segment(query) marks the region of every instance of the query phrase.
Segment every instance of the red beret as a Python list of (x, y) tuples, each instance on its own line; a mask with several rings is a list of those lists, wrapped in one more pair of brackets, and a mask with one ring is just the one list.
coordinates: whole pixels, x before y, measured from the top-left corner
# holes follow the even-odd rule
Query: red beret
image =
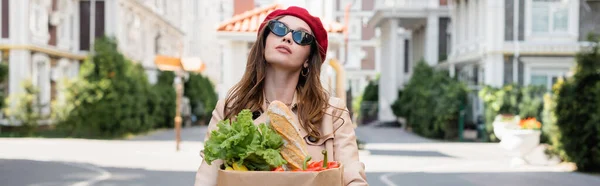
[(327, 32), (324, 28), (322, 23), (320, 19), (309, 14), (307, 10), (303, 8), (295, 6), (291, 6), (286, 9), (279, 9), (274, 11), (267, 15), (261, 24), (258, 30), (260, 31), (266, 24), (269, 21), (279, 16), (285, 15), (289, 15), (294, 16), (301, 19), (307, 23), (311, 29), (316, 40), (321, 47), (319, 49), (319, 53), (324, 61), (326, 57), (326, 53), (328, 45), (328, 39)]

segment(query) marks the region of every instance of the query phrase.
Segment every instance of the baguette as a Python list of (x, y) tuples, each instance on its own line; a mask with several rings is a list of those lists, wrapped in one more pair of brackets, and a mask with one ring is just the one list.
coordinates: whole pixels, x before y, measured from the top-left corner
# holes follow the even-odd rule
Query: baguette
[(280, 152), (282, 156), (288, 163), (286, 168), (293, 170), (301, 169), (306, 156), (308, 156), (306, 144), (298, 132), (298, 130), (294, 125), (293, 113), (285, 104), (279, 101), (274, 101), (269, 105), (267, 113), (269, 120), (268, 121), (275, 131), (281, 135), (283, 139), (284, 144)]

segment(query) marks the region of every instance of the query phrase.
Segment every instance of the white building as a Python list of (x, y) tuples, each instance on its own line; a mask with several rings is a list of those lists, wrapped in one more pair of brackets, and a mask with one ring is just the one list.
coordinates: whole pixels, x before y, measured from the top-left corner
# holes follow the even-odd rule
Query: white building
[(448, 60), (438, 66), (449, 69), (451, 74), (468, 83), (473, 92), (470, 97), (472, 109), (475, 113), (471, 119), (483, 114), (482, 104), (476, 94), (482, 85), (490, 85), (498, 87), (507, 84), (515, 83), (521, 85), (542, 85), (549, 90), (559, 77), (569, 75), (575, 64), (574, 56), (580, 49), (588, 33), (594, 31), (600, 34), (600, 2), (584, 0), (451, 0), (450, 4), (452, 23), (452, 47)]
[[(202, 43), (214, 43), (217, 39), (207, 39), (212, 32), (214, 38), (214, 28), (208, 25), (217, 25), (209, 21), (203, 22), (199, 20), (206, 14), (214, 17), (220, 14), (212, 15), (220, 9), (208, 7), (220, 5), (213, 1), (175, 0), (95, 0), (95, 9), (91, 8), (90, 0), (0, 0), (0, 47), (3, 61), (9, 64), (9, 78), (7, 94), (15, 94), (23, 91), (20, 82), (29, 78), (41, 90), (40, 97), (42, 104), (50, 102), (60, 96), (57, 91), (60, 79), (76, 77), (78, 73), (80, 64), (88, 55), (91, 41), (90, 37), (92, 33), (96, 36), (108, 35), (117, 38), (119, 50), (125, 54), (128, 58), (143, 65), (147, 72), (150, 81), (155, 83), (157, 71), (154, 61), (156, 54), (174, 56), (196, 56), (203, 54), (208, 68), (213, 68), (214, 64), (219, 59), (212, 58), (212, 49), (204, 50)], [(50, 107), (46, 106), (43, 110), (44, 114), (50, 113)], [(93, 15), (95, 24), (90, 24)], [(201, 34), (189, 34), (197, 32)]]
[[(338, 22), (345, 23), (346, 14), (348, 17), (348, 30), (347, 53), (344, 48), (345, 55), (339, 54), (340, 58), (344, 63), (349, 88), (353, 96), (361, 95), (369, 80), (375, 79), (379, 70), (378, 56), (375, 54), (378, 52), (377, 43), (377, 39), (375, 36), (375, 30), (373, 27), (369, 27), (368, 23), (369, 19), (373, 16), (375, 7), (375, 0), (341, 0), (335, 5), (336, 9), (336, 17)], [(349, 9), (347, 12), (346, 9), (349, 5)]]
[(556, 81), (558, 77), (568, 75), (574, 66), (574, 56), (581, 48), (589, 31), (600, 33), (600, 1), (592, 0), (423, 0), (378, 0), (376, 4), (376, 12), (368, 23), (380, 29), (379, 42), (381, 60), (380, 99), (379, 121), (391, 121), (395, 119), (389, 106), (396, 98), (396, 92), (409, 80), (413, 64), (421, 59), (441, 69), (448, 69), (451, 76), (457, 76), (461, 80), (467, 82), (471, 90), (470, 99), (471, 118), (466, 119), (473, 121), (482, 114), (483, 106), (476, 93), (485, 85), (500, 86), (513, 83), (524, 85), (542, 85), (549, 89)]
[(375, 0), (375, 12), (369, 21), (369, 25), (373, 27), (377, 27), (379, 31), (377, 56), (379, 63), (380, 76), (379, 83), (379, 112), (378, 118), (380, 122), (386, 122), (397, 121), (391, 109), (390, 106), (397, 98), (397, 93), (398, 89), (402, 89), (411, 76), (414, 64), (423, 59), (432, 66), (437, 64), (447, 56), (448, 46), (448, 35), (447, 28), (449, 24), (449, 10), (446, 0)]
[(199, 57), (206, 66), (205, 70), (201, 73), (210, 78), (215, 86), (215, 90), (219, 90), (218, 83), (222, 78), (221, 74), (222, 48), (217, 37), (217, 31), (215, 28), (223, 21), (231, 17), (233, 9), (232, 4), (234, 0), (183, 0), (190, 8), (182, 9), (184, 23), (181, 27), (185, 35), (185, 39), (183, 57)]

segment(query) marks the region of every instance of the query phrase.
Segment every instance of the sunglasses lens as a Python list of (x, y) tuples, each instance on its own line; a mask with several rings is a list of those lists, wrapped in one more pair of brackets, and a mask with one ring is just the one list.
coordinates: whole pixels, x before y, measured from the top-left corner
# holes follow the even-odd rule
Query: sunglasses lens
[(274, 34), (281, 37), (281, 36), (285, 36), (288, 32), (288, 27), (284, 24), (280, 22), (276, 21), (272, 21), (269, 25), (269, 27), (273, 34)]
[[(314, 36), (304, 31), (293, 31), (292, 34), (293, 41), (300, 45), (307, 45), (311, 44), (314, 40)], [(277, 36), (282, 37), (286, 35), (290, 32), (290, 30), (284, 23), (274, 20), (270, 22), (269, 22), (268, 26), (272, 33)]]
[(303, 31), (294, 31), (292, 35), (293, 39), (297, 44), (302, 45), (307, 45), (311, 44), (314, 39), (313, 36)]

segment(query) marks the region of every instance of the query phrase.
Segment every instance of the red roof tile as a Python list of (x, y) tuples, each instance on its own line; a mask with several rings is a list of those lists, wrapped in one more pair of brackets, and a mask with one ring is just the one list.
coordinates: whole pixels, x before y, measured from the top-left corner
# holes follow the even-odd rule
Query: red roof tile
[[(234, 16), (229, 20), (226, 21), (219, 25), (216, 31), (225, 32), (256, 32), (261, 23), (267, 15), (269, 13), (275, 10), (285, 8), (281, 5), (277, 4), (272, 5), (260, 8), (256, 8)], [(340, 23), (336, 22), (323, 22), (325, 30), (326, 30), (330, 33), (342, 33), (344, 30), (344, 25)]]

